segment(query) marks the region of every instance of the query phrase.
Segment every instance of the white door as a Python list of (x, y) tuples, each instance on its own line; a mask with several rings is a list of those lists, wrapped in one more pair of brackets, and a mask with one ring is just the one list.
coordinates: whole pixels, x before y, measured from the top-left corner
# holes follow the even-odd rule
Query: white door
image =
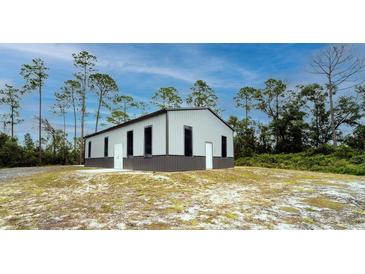
[(123, 145), (121, 144), (115, 144), (114, 147), (114, 168), (117, 169), (123, 169)]
[(206, 142), (205, 145), (206, 149), (205, 147), (206, 153), (206, 169), (212, 169), (213, 167), (213, 147), (212, 143)]

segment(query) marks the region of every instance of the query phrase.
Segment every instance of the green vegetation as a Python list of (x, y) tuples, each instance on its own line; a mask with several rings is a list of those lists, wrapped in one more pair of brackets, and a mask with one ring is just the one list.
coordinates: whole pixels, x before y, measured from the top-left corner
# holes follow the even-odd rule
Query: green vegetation
[[(304, 85), (300, 83), (290, 89), (284, 80), (269, 78), (259, 86), (245, 86), (238, 89), (232, 100), (241, 115), (229, 117), (228, 122), (235, 131), (233, 143), (236, 165), (256, 166), (365, 175), (365, 86), (359, 73), (365, 69), (365, 59), (350, 50), (350, 45), (329, 45), (310, 61), (314, 72), (321, 78), (320, 83), (311, 83)], [(0, 104), (5, 105), (8, 111), (0, 114), (0, 167), (30, 166), (34, 165), (83, 163), (85, 123), (88, 114), (87, 107), (90, 102), (90, 91), (93, 91), (97, 101), (97, 108), (95, 118), (95, 132), (102, 125), (101, 118), (110, 124), (120, 124), (150, 110), (148, 104), (125, 94), (121, 94), (118, 84), (110, 75), (97, 71), (97, 57), (84, 50), (72, 55), (75, 68), (74, 78), (65, 81), (58, 91), (54, 92), (55, 102), (49, 110), (63, 118), (62, 130), (42, 112), (42, 93), (49, 94), (47, 86), (48, 70), (42, 59), (34, 59), (31, 64), (22, 65), (20, 73), (24, 79), (24, 86), (19, 88), (6, 84), (0, 91)], [(175, 87), (169, 86), (161, 87), (152, 95), (151, 104), (158, 108), (180, 108), (183, 104), (194, 107), (209, 107), (219, 113), (223, 112), (218, 103), (218, 96), (214, 88), (204, 80), (196, 80), (184, 99)], [(22, 96), (29, 91), (39, 91), (39, 113), (37, 117), (39, 138), (34, 143), (29, 133), (25, 134), (23, 144), (14, 133), (14, 129), (22, 121), (20, 114)], [(66, 121), (69, 114), (73, 115), (73, 139), (68, 136)], [(108, 114), (101, 116), (101, 108)], [(131, 109), (140, 112), (132, 115)], [(77, 137), (77, 127), (81, 136)], [(266, 118), (255, 119), (262, 115)], [(227, 182), (231, 179), (224, 177)]]
[(305, 201), (309, 204), (309, 205), (321, 208), (325, 208), (329, 209), (338, 210), (342, 209), (344, 206), (345, 205), (336, 201), (320, 197), (315, 197), (317, 198), (310, 198)]
[(110, 115), (106, 119), (108, 123), (116, 125), (120, 124), (127, 121), (131, 119), (129, 112), (129, 110), (133, 108), (136, 109), (143, 109), (143, 102), (136, 101), (133, 97), (126, 95), (116, 95), (113, 99), (113, 103), (111, 107), (111, 111)]
[(182, 98), (181, 98), (177, 89), (173, 87), (162, 87), (153, 95), (151, 103), (152, 103), (161, 109), (172, 108), (178, 108), (181, 106), (182, 102)]
[[(298, 85), (293, 89), (289, 89), (286, 83), (278, 79), (269, 79), (265, 81), (263, 87), (244, 87), (239, 90), (234, 98), (235, 105), (243, 111), (242, 118), (231, 116), (228, 122), (235, 129), (234, 150), (237, 165), (258, 166), (274, 168), (282, 168), (365, 175), (365, 127), (364, 123), (365, 111), (365, 85), (355, 77), (365, 68), (364, 59), (353, 54), (347, 45), (330, 45), (317, 55), (311, 63), (314, 72), (322, 77), (322, 84), (314, 83), (306, 85)], [(248, 115), (254, 110), (267, 116), (267, 123), (263, 124)], [(343, 134), (343, 125), (352, 130), (347, 134)], [(347, 82), (352, 82), (352, 86), (346, 89), (346, 94), (343, 89)]]
[(186, 101), (186, 102), (189, 106), (198, 107), (209, 107), (217, 112), (221, 112), (220, 111), (217, 106), (218, 97), (217, 96), (213, 88), (208, 85), (205, 81), (201, 80), (197, 80), (191, 89), (191, 93), (187, 96)]
[[(90, 91), (93, 91), (97, 101), (97, 107), (95, 117), (95, 131), (98, 131), (99, 125), (107, 126), (103, 123), (99, 123), (102, 118), (110, 125), (120, 124), (138, 116), (147, 114), (148, 103), (136, 99), (126, 94), (120, 94), (120, 89), (117, 82), (108, 74), (96, 71), (97, 57), (86, 51), (72, 54), (74, 66), (76, 70), (72, 79), (65, 80), (63, 84), (57, 91), (53, 92), (54, 102), (48, 111), (62, 117), (63, 122), (62, 129), (57, 127), (56, 123), (45, 117), (47, 113), (42, 108), (42, 96), (49, 93), (47, 85), (48, 74), (49, 70), (42, 59), (33, 59), (32, 63), (21, 65), (20, 74), (24, 81), (23, 87), (19, 88), (6, 84), (0, 90), (0, 105), (5, 105), (8, 111), (0, 114), (0, 167), (12, 167), (57, 164), (82, 164), (84, 156), (84, 146), (85, 125), (88, 114), (87, 108), (90, 98)], [(152, 97), (152, 104), (159, 108), (178, 108), (185, 101), (187, 105), (198, 107), (210, 107), (218, 111), (217, 104), (218, 98), (212, 88), (204, 80), (196, 80), (191, 89), (191, 93), (184, 100), (179, 94), (178, 90), (174, 87), (161, 87)], [(38, 123), (38, 140), (34, 141), (29, 133), (25, 134), (23, 143), (14, 132), (16, 126), (24, 120), (20, 118), (21, 100), (23, 95), (36, 90), (39, 95), (39, 113), (35, 118)], [(73, 115), (73, 139), (68, 136), (66, 121), (69, 114)], [(103, 107), (109, 113), (103, 117), (101, 115)], [(131, 114), (130, 109), (135, 109), (139, 114)], [(80, 137), (77, 136), (77, 127), (80, 131)]]
[(112, 77), (107, 74), (97, 73), (93, 73), (95, 74), (90, 75), (89, 80), (91, 89), (94, 90), (98, 98), (98, 104), (96, 116), (95, 132), (99, 131), (98, 130), (98, 124), (100, 117), (100, 110), (102, 106), (104, 106), (110, 108), (110, 102), (108, 101), (112, 101), (112, 99), (110, 95), (110, 93), (114, 93), (118, 92), (118, 87), (115, 81)]
[(22, 65), (20, 73), (26, 82), (23, 88), (24, 92), (38, 91), (39, 95), (39, 103), (38, 124), (38, 132), (39, 136), (38, 143), (39, 164), (42, 164), (42, 90), (44, 86), (45, 81), (48, 77), (47, 70), (49, 69), (45, 65), (42, 59), (37, 58), (33, 59), (31, 64), (24, 64)]
[[(29, 134), (25, 134), (23, 144), (22, 146), (16, 138), (12, 138), (6, 134), (0, 133), (0, 167), (9, 167), (34, 166), (39, 165), (39, 147), (37, 147)], [(55, 130), (46, 119), (42, 119), (43, 127), (44, 130), (51, 140), (42, 150), (42, 165), (69, 164), (78, 164), (78, 154), (80, 142), (77, 142), (76, 150), (73, 149), (72, 144), (64, 139), (63, 131)]]
[(357, 175), (365, 175), (365, 152), (358, 152), (345, 146), (340, 146), (329, 154), (319, 153), (314, 153), (311, 151), (298, 153), (280, 154), (257, 154), (250, 157), (242, 157), (236, 160), (235, 164), (239, 166), (253, 166), (273, 168), (291, 169), (316, 171), (348, 174)]
[(235, 213), (234, 213), (229, 212), (225, 214), (225, 218), (226, 217), (230, 219), (234, 219), (232, 220), (237, 219), (238, 219), (239, 215)]
[(285, 206), (283, 207), (281, 207), (280, 210), (285, 211), (289, 213), (299, 213), (300, 211), (299, 209), (291, 207)]
[(315, 219), (314, 221), (313, 219), (308, 217), (304, 217), (303, 220), (303, 222), (310, 224), (314, 224), (315, 223)]

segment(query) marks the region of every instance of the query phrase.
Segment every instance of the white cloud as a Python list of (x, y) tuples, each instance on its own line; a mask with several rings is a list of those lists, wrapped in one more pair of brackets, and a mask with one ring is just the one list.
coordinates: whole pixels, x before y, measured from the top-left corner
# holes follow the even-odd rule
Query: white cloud
[(194, 81), (195, 78), (192, 73), (189, 73), (185, 71), (178, 69), (170, 67), (156, 66), (141, 65), (135, 64), (122, 64), (120, 68), (122, 72), (123, 71), (128, 72), (141, 73), (154, 74), (164, 76), (171, 77), (175, 79), (190, 82)]
[(201, 79), (207, 81), (214, 89), (227, 88), (235, 90), (245, 85), (249, 86), (251, 85), (256, 86), (261, 84), (266, 76), (260, 69), (255, 69), (235, 62), (228, 59), (221, 55), (207, 52), (200, 47), (178, 45), (171, 51), (166, 51), (166, 54), (161, 55), (154, 52), (151, 53), (131, 47), (122, 49), (112, 55), (108, 51), (109, 57), (102, 59), (112, 69), (121, 72), (126, 72), (158, 75), (183, 81), (192, 85), (196, 80)]
[(104, 52), (98, 60), (98, 64), (120, 72), (126, 72), (159, 75), (165, 77), (170, 77), (174, 79), (192, 83), (199, 79), (205, 80), (214, 87), (236, 88), (241, 86), (243, 82), (250, 84), (257, 83), (261, 77), (260, 73), (244, 66), (235, 64), (221, 56), (213, 56), (196, 47), (189, 47), (179, 46), (174, 49), (180, 53), (177, 55), (174, 50), (171, 55), (167, 54), (162, 56), (157, 56), (154, 52), (150, 53), (133, 47), (124, 48), (114, 52)]
[(49, 57), (53, 58), (67, 61), (72, 60), (72, 53), (77, 53), (81, 49), (74, 45), (68, 44), (26, 44), (22, 43), (16, 44), (9, 44), (3, 43), (5, 44), (0, 44), (0, 49), (10, 50), (32, 55), (32, 57), (36, 57), (35, 55), (42, 57)]

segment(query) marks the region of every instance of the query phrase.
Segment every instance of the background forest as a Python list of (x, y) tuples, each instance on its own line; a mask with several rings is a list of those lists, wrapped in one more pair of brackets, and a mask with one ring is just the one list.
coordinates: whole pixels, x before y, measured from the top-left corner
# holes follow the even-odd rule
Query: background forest
[[(363, 76), (365, 65), (364, 58), (353, 53), (350, 45), (329, 45), (310, 60), (311, 68), (310, 73), (316, 74), (322, 79), (321, 83), (303, 84), (298, 83), (294, 88), (289, 88), (283, 79), (264, 79), (261, 87), (245, 86), (238, 90), (232, 99), (242, 115), (229, 117), (228, 121), (235, 130), (234, 144), (236, 164), (258, 166), (301, 169), (361, 175), (365, 175), (365, 88)], [(0, 89), (0, 103), (9, 110), (1, 114), (0, 153), (0, 166), (25, 166), (55, 164), (82, 164), (84, 147), (83, 140), (85, 133), (85, 118), (88, 113), (88, 100), (91, 93), (97, 98), (97, 108), (95, 114), (95, 131), (107, 126), (122, 123), (147, 112), (148, 106), (153, 105), (155, 109), (189, 106), (198, 107), (209, 107), (221, 114), (230, 112), (219, 108), (218, 97), (214, 89), (205, 80), (197, 80), (192, 86), (188, 95), (184, 98), (176, 87), (162, 87), (154, 93), (149, 101), (142, 101), (121, 92), (115, 80), (110, 75), (96, 70), (98, 62), (97, 57), (86, 51), (73, 54), (74, 74), (73, 79), (65, 79), (64, 85), (54, 92), (55, 103), (51, 106), (51, 111), (63, 118), (63, 127), (59, 128), (42, 115), (42, 97), (49, 73), (52, 73), (42, 59), (33, 59), (31, 63), (20, 66), (19, 73), (25, 83), (21, 86), (6, 84)], [(37, 118), (38, 128), (38, 138), (34, 141), (28, 132), (21, 141), (14, 134), (14, 129), (21, 126), (23, 119), (18, 112), (22, 106), (22, 96), (33, 92), (39, 98)], [(72, 116), (74, 130), (72, 136), (66, 132), (66, 116)], [(268, 117), (266, 123), (256, 120), (253, 111), (259, 111)], [(101, 110), (108, 113), (104, 123), (99, 122)]]

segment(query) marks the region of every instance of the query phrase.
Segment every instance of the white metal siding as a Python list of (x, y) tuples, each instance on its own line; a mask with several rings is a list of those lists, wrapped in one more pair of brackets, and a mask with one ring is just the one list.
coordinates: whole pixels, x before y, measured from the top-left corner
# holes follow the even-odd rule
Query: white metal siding
[(193, 156), (205, 156), (205, 142), (213, 142), (213, 157), (221, 157), (221, 137), (222, 135), (227, 137), (227, 157), (233, 157), (233, 131), (210, 111), (208, 110), (181, 110), (177, 111), (168, 111), (169, 147), (169, 155), (184, 155), (184, 126), (191, 126), (193, 133)]
[(92, 141), (91, 150), (91, 158), (104, 157), (104, 138), (109, 136), (108, 155), (109, 157), (113, 157), (114, 153), (114, 144), (123, 144), (123, 157), (127, 157), (127, 149), (126, 145), (127, 139), (127, 131), (133, 130), (133, 150), (134, 156), (144, 156), (144, 127), (152, 125), (152, 155), (162, 155), (166, 154), (166, 114), (160, 114), (160, 115), (153, 117), (119, 128), (94, 136), (87, 138), (85, 145), (85, 158), (88, 158), (88, 142)]

